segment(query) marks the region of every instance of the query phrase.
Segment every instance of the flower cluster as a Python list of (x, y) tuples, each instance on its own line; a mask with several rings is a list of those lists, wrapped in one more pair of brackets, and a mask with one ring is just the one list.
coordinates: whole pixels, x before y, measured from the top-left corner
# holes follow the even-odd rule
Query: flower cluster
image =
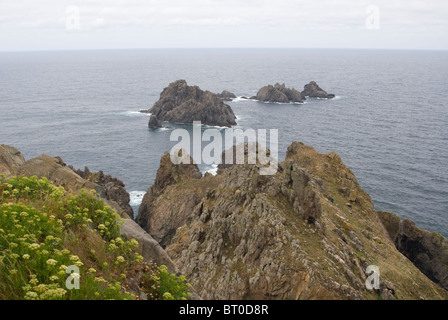
[(65, 194), (65, 190), (61, 187), (57, 187), (49, 182), (47, 178), (39, 178), (35, 176), (31, 177), (13, 177), (8, 180), (3, 180), (0, 176), (0, 200), (7, 201), (14, 199), (44, 199), (51, 198), (57, 200)]

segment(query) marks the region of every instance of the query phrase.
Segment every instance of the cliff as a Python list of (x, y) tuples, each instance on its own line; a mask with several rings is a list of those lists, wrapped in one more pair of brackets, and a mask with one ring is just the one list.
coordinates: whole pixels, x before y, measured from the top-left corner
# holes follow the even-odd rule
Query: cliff
[(228, 127), (236, 125), (236, 117), (230, 107), (226, 104), (215, 94), (209, 91), (203, 91), (197, 86), (189, 86), (185, 80), (178, 80), (168, 85), (160, 94), (160, 98), (149, 111), (151, 115), (149, 126), (156, 127), (160, 127), (162, 121), (167, 121), (172, 123), (191, 124), (195, 121), (201, 121), (202, 124), (212, 126), (223, 126)]
[[(218, 175), (198, 177), (196, 164), (186, 165), (182, 168), (170, 164), (166, 154), (162, 157), (161, 164), (155, 183), (148, 191), (139, 210), (139, 224), (162, 243), (173, 262), (204, 299), (448, 299), (448, 293), (433, 282), (397, 249), (367, 193), (360, 187), (354, 175), (335, 153), (321, 154), (311, 147), (295, 142), (288, 148), (286, 158), (274, 176), (259, 175), (259, 165), (234, 165), (220, 168)], [(366, 290), (367, 268), (371, 265), (378, 266), (380, 273), (380, 287), (375, 290)]]
[[(155, 181), (144, 198), (137, 219), (138, 225), (115, 200), (107, 199), (103, 185), (110, 183), (117, 187), (121, 186), (118, 179), (86, 169), (77, 173), (64, 163), (61, 158), (44, 155), (26, 161), (18, 149), (8, 146), (0, 145), (0, 200), (0, 219), (8, 219), (12, 206), (19, 205), (21, 211), (45, 215), (38, 210), (55, 214), (60, 224), (55, 225), (55, 233), (60, 233), (63, 226), (65, 237), (64, 248), (78, 255), (83, 263), (100, 271), (105, 278), (120, 274), (108, 271), (98, 261), (116, 261), (122, 249), (133, 259), (138, 256), (125, 249), (131, 242), (119, 246), (118, 235), (130, 240), (137, 239), (138, 249), (146, 262), (166, 265), (169, 272), (181, 272), (193, 286), (196, 298), (217, 299), (448, 299), (446, 288), (448, 242), (439, 234), (417, 228), (412, 221), (400, 218), (392, 213), (375, 211), (371, 198), (359, 185), (355, 177), (336, 153), (320, 154), (313, 148), (295, 141), (288, 148), (285, 161), (279, 164), (278, 172), (271, 176), (259, 175), (260, 164), (227, 165), (220, 167), (216, 176), (209, 174), (202, 176), (196, 164), (173, 164), (167, 152), (162, 157)], [(133, 265), (122, 272), (127, 276), (115, 293), (104, 292), (106, 297), (125, 298), (119, 291), (129, 289), (143, 299), (148, 298), (143, 289), (148, 282), (145, 272), (152, 268)], [(376, 266), (380, 272), (379, 288), (367, 289), (365, 284), (370, 275), (368, 266)], [(3, 268), (0, 277), (0, 299), (8, 298), (11, 278)], [(74, 201), (74, 213), (80, 210), (87, 214), (80, 227), (67, 223)], [(83, 189), (96, 189), (102, 202), (94, 196), (86, 195)], [(115, 209), (124, 220), (119, 228), (111, 208)], [(37, 178), (47, 178), (53, 184), (64, 188), (64, 193), (47, 182)], [(3, 222), (2, 228), (16, 227)], [(105, 222), (109, 225), (104, 229), (98, 225)], [(16, 177), (35, 177), (23, 181)], [(42, 281), (48, 281), (48, 275), (42, 275)], [(46, 261), (57, 263), (58, 257)], [(44, 192), (50, 192), (48, 201)], [(108, 236), (102, 230), (112, 233)]]
[(79, 170), (74, 171), (71, 166), (67, 166), (60, 157), (51, 157), (44, 154), (32, 159), (26, 161), (20, 151), (13, 147), (5, 145), (0, 145), (0, 174), (3, 174), (5, 178), (10, 178), (14, 176), (45, 178), (57, 186), (62, 187), (69, 193), (79, 193), (82, 189), (89, 190), (95, 190), (101, 198), (104, 203), (114, 209), (120, 217), (124, 219), (121, 229), (121, 233), (124, 237), (137, 239), (140, 244), (143, 258), (149, 262), (153, 261), (160, 265), (166, 265), (171, 272), (178, 272), (173, 263), (166, 253), (155, 240), (135, 223), (130, 215), (129, 208), (129, 204), (122, 202), (124, 198), (128, 199), (129, 195), (126, 191), (127, 196), (122, 194), (125, 192), (124, 185), (121, 181), (108, 175), (104, 175), (101, 171), (98, 173), (91, 173), (87, 168), (83, 171)]
[(448, 291), (448, 241), (439, 233), (429, 231), (416, 227), (414, 222), (408, 219), (401, 219), (394, 213), (380, 211), (378, 214), (396, 248), (418, 267), (419, 269), (433, 281)]

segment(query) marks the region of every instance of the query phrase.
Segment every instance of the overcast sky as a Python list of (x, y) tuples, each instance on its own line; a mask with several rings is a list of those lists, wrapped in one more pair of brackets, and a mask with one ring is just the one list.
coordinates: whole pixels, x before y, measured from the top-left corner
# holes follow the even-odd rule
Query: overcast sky
[(87, 49), (127, 48), (234, 47), (249, 47), (350, 48), (431, 49), (448, 50), (448, 0), (368, 0), (327, 0), (317, 1), (281, 0), (90, 0), (0, 0), (0, 51)]

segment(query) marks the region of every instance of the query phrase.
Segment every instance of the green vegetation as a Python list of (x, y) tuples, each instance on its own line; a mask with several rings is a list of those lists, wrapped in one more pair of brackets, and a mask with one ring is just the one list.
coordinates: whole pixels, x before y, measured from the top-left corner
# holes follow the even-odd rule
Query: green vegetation
[(157, 266), (153, 264), (147, 264), (146, 271), (142, 278), (141, 284), (142, 286), (142, 290), (147, 294), (150, 299), (171, 300), (186, 300), (189, 296), (189, 288), (192, 286), (184, 280), (186, 280), (184, 276), (178, 276), (169, 273), (166, 266)]
[[(139, 290), (151, 293), (147, 298), (154, 299), (186, 299), (189, 295), (189, 286), (183, 277), (168, 273), (166, 267), (152, 264), (150, 269), (139, 253), (139, 244), (135, 239), (127, 240), (120, 235), (120, 225), (123, 221), (116, 212), (104, 203), (93, 190), (89, 192), (83, 190), (78, 194), (68, 194), (64, 188), (55, 186), (45, 178), (29, 177), (13, 177), (7, 181), (0, 175), (0, 299), (27, 299), (31, 300), (64, 299), (136, 299)], [(141, 283), (136, 283), (138, 290), (130, 290), (136, 280), (135, 274), (141, 274)], [(145, 283), (151, 282), (151, 290), (145, 290)], [(79, 289), (71, 287), (78, 282)]]

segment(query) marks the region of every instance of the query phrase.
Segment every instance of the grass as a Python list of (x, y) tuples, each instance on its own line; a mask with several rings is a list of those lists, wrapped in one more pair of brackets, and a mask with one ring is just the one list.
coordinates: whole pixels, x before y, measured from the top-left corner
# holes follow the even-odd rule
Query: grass
[[(188, 285), (184, 278), (168, 273), (165, 266), (148, 267), (139, 252), (139, 245), (136, 240), (123, 238), (120, 233), (120, 226), (123, 221), (116, 212), (104, 203), (93, 190), (89, 192), (83, 190), (78, 194), (68, 194), (64, 188), (55, 186), (45, 178), (29, 177), (13, 177), (7, 180), (0, 176), (0, 299), (26, 300), (70, 299), (79, 300), (104, 299), (136, 299), (138, 293), (151, 278), (154, 286), (148, 298), (159, 299), (186, 299), (189, 295)], [(128, 290), (131, 276), (141, 270), (141, 279), (146, 279), (138, 284), (140, 290)], [(71, 288), (79, 282), (79, 287)]]

